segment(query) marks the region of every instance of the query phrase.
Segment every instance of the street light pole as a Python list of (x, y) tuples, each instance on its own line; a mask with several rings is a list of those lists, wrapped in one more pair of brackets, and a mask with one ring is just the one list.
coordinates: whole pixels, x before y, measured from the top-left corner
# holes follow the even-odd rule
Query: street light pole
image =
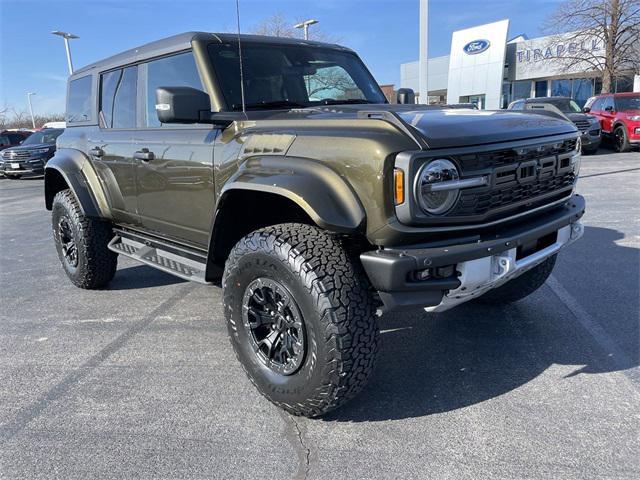
[(78, 39), (79, 37), (73, 34), (67, 32), (57, 31), (50, 32), (55, 35), (60, 36), (64, 39), (69, 74), (73, 74), (73, 67), (70, 49), (69, 42), (70, 39)]
[(27, 94), (28, 100), (28, 104), (31, 118), (32, 122), (32, 126), (35, 130), (36, 127), (35, 122), (32, 105), (31, 98), (31, 96), (37, 94), (34, 92), (28, 92)]
[(304, 31), (304, 39), (307, 40), (309, 39), (308, 30), (310, 25), (317, 24), (319, 20), (311, 19), (310, 19), (295, 25), (294, 24), (294, 28), (300, 29), (301, 27)]

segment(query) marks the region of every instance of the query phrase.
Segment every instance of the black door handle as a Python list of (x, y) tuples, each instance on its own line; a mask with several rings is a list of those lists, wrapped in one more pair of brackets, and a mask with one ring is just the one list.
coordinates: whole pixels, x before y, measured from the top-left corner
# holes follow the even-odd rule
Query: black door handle
[(155, 157), (154, 153), (148, 150), (150, 149), (146, 148), (143, 148), (140, 150), (135, 152), (134, 154), (134, 158), (139, 159), (145, 161), (150, 161), (154, 159)]
[(95, 157), (100, 157), (104, 156), (104, 152), (101, 148), (97, 147), (95, 147), (89, 150), (90, 155), (94, 156)]

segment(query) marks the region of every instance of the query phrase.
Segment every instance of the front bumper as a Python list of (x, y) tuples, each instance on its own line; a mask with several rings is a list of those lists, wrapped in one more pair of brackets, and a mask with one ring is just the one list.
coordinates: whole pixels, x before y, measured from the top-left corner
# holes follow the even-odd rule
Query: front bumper
[(582, 149), (593, 150), (597, 149), (601, 143), (601, 137), (600, 130), (598, 130), (598, 134), (591, 134), (589, 131), (581, 135)]
[(36, 158), (34, 159), (22, 159), (18, 161), (6, 160), (0, 160), (0, 173), (11, 175), (40, 175), (44, 174), (44, 169), (46, 161), (45, 159)]
[[(437, 246), (429, 244), (403, 248), (392, 248), (363, 253), (360, 258), (371, 284), (378, 292), (386, 311), (426, 308), (430, 311), (443, 311), (473, 298), (512, 279), (537, 265), (580, 237), (583, 229), (578, 222), (585, 210), (584, 198), (575, 194), (567, 204), (524, 223), (519, 223), (483, 235), (474, 243), (439, 242)], [(442, 277), (435, 275), (425, 280), (415, 281), (414, 273), (427, 269), (436, 272), (450, 270), (453, 265), (453, 275)], [(522, 253), (526, 247), (527, 254)]]

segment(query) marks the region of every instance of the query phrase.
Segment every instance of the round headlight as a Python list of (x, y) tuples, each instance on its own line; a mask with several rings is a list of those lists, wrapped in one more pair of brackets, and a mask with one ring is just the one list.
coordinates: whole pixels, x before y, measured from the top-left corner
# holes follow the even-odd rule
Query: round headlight
[(444, 182), (455, 181), (459, 179), (459, 174), (455, 165), (450, 161), (446, 159), (437, 159), (423, 166), (419, 172), (416, 182), (416, 198), (421, 208), (427, 213), (434, 215), (439, 215), (448, 211), (455, 203), (458, 197), (459, 189), (444, 189), (438, 188), (438, 185)]

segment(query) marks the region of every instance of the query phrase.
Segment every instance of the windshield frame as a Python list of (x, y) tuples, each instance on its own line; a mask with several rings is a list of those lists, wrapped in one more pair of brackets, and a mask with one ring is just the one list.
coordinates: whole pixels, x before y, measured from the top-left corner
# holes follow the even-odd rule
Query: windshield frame
[[(291, 103), (296, 105), (284, 105), (270, 106), (269, 103), (286, 104), (287, 99), (254, 103), (247, 100), (246, 92), (248, 88), (246, 72), (246, 51), (252, 47), (264, 47), (272, 49), (288, 49), (295, 48), (325, 52), (338, 55), (348, 56), (357, 63), (361, 77), (371, 91), (371, 97), (367, 97), (367, 92), (358, 86), (355, 78), (347, 71), (349, 76), (364, 98), (352, 98), (344, 99), (345, 105), (360, 100), (358, 103), (369, 103), (373, 104), (388, 103), (386, 96), (373, 76), (360, 57), (354, 52), (348, 49), (338, 48), (327, 45), (291, 44), (287, 43), (275, 44), (264, 44), (258, 41), (242, 41), (244, 76), (245, 104), (253, 103), (253, 108), (247, 108), (247, 111), (286, 110), (297, 108), (307, 108), (328, 105), (339, 105), (339, 102), (326, 103), (324, 99), (317, 101), (300, 101), (300, 99), (291, 99)], [(207, 47), (207, 54), (210, 67), (214, 73), (216, 86), (222, 100), (219, 111), (234, 112), (243, 111), (240, 102), (236, 102), (225, 88), (225, 82), (221, 74), (221, 68), (214, 57), (215, 50), (225, 47), (237, 48), (237, 43), (231, 41), (222, 43), (209, 43)]]
[[(32, 133), (30, 136), (23, 140), (20, 146), (29, 145), (38, 145), (40, 144), (55, 145), (57, 139), (64, 131), (64, 129), (47, 129)], [(36, 138), (40, 137), (44, 137), (44, 134), (53, 134), (51, 133), (57, 134), (53, 142), (36, 141)]]

